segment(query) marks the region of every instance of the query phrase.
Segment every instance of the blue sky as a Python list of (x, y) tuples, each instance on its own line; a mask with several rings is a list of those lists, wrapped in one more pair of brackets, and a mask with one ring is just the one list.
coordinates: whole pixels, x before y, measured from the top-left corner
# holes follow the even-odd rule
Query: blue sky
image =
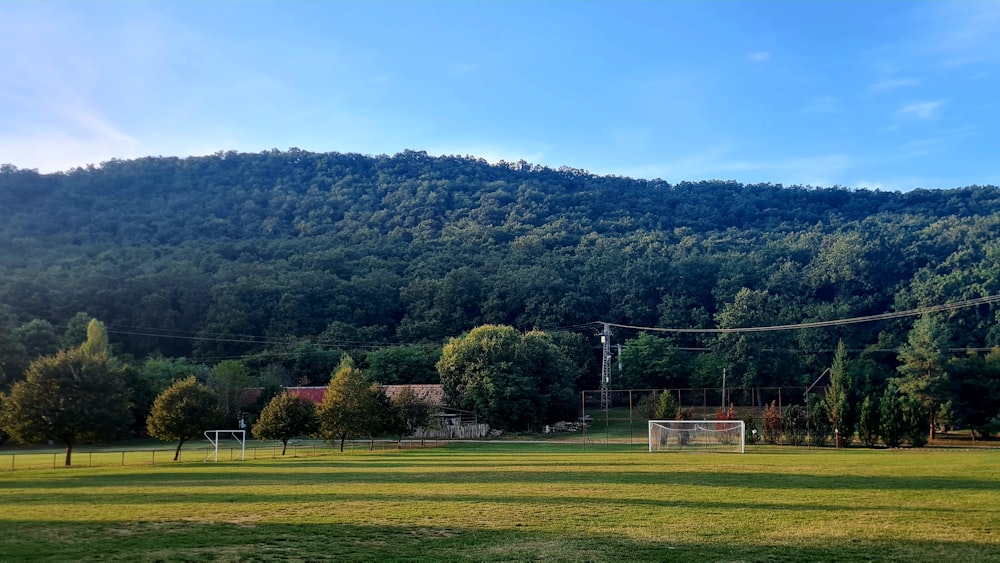
[(591, 2), (435, 1), (157, 1), (153, 2), (0, 0), (0, 162), (48, 172), (119, 158), (202, 155), (227, 150), (256, 152), (273, 148), (387, 154), (409, 149), (586, 169), (594, 173), (680, 181), (710, 179), (901, 190), (1000, 184), (1000, 2), (706, 1)]

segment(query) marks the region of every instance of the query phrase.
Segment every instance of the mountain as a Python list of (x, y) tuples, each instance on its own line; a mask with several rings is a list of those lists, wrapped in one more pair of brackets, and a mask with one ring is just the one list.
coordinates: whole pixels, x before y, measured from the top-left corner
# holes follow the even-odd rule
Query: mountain
[[(193, 158), (151, 157), (44, 175), (7, 165), (0, 167), (0, 311), (11, 327), (39, 318), (60, 325), (82, 310), (106, 322), (119, 349), (137, 356), (160, 354), (214, 360), (246, 354), (284, 341), (306, 338), (346, 348), (437, 341), (484, 323), (510, 324), (520, 329), (576, 329), (595, 320), (638, 326), (704, 327), (794, 323), (853, 317), (1000, 293), (1000, 191), (993, 186), (905, 193), (712, 181), (681, 183), (593, 175), (581, 170), (406, 152), (389, 157), (289, 150), (249, 154), (229, 152)], [(880, 333), (905, 334), (913, 319), (762, 337), (731, 345), (790, 351), (758, 369), (804, 373), (842, 338), (857, 349), (877, 343)], [(993, 311), (980, 308), (954, 312), (955, 345), (982, 347), (1000, 343)], [(678, 335), (678, 346), (709, 347), (726, 345), (722, 337)]]

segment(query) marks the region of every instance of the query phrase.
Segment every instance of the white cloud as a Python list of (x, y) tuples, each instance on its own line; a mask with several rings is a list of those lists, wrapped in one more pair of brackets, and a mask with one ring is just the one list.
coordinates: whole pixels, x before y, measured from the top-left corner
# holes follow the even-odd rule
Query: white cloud
[(906, 119), (930, 120), (938, 117), (944, 104), (944, 101), (925, 101), (908, 104), (897, 110), (896, 115), (901, 118)]
[(771, 57), (771, 52), (767, 51), (758, 51), (747, 54), (747, 59), (752, 62), (759, 63), (768, 61)]
[(928, 57), (936, 63), (945, 66), (961, 66), (1000, 61), (1000, 52), (996, 47), (1000, 42), (1000, 1), (935, 1), (921, 3), (916, 6), (911, 27), (914, 33), (910, 41), (911, 48), (917, 53)]
[(912, 87), (917, 86), (921, 83), (916, 79), (904, 78), (885, 78), (874, 83), (869, 86), (869, 91), (873, 93), (880, 93), (905, 87)]
[(625, 175), (641, 178), (660, 178), (672, 182), (708, 180), (713, 179), (726, 180), (730, 179), (746, 183), (769, 182), (793, 185), (831, 186), (843, 182), (842, 177), (853, 165), (850, 155), (840, 153), (779, 159), (733, 159), (726, 147), (715, 147), (700, 152), (688, 154), (669, 162), (633, 167), (625, 171)]

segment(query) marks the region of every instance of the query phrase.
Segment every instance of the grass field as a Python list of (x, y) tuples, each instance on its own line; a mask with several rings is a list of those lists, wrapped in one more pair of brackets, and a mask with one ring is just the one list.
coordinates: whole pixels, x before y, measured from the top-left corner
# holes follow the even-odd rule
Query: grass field
[(746, 454), (652, 454), (630, 448), (496, 442), (370, 453), (362, 449), (328, 456), (218, 463), (190, 462), (140, 466), (0, 472), (0, 556), (1, 560), (238, 561), (303, 560), (547, 560), (826, 561), (833, 560), (1000, 561), (1000, 450), (897, 450), (756, 448)]

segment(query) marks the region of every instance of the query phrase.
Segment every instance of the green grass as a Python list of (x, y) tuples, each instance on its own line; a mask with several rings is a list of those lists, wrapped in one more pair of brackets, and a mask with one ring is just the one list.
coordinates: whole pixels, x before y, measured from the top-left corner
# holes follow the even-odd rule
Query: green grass
[(493, 442), (372, 453), (362, 450), (326, 456), (227, 463), (186, 462), (139, 466), (0, 472), (0, 560), (224, 561), (319, 560), (557, 560), (827, 561), (831, 560), (990, 561), (1000, 556), (1000, 450), (814, 450), (759, 447), (746, 454), (652, 454), (623, 447)]

